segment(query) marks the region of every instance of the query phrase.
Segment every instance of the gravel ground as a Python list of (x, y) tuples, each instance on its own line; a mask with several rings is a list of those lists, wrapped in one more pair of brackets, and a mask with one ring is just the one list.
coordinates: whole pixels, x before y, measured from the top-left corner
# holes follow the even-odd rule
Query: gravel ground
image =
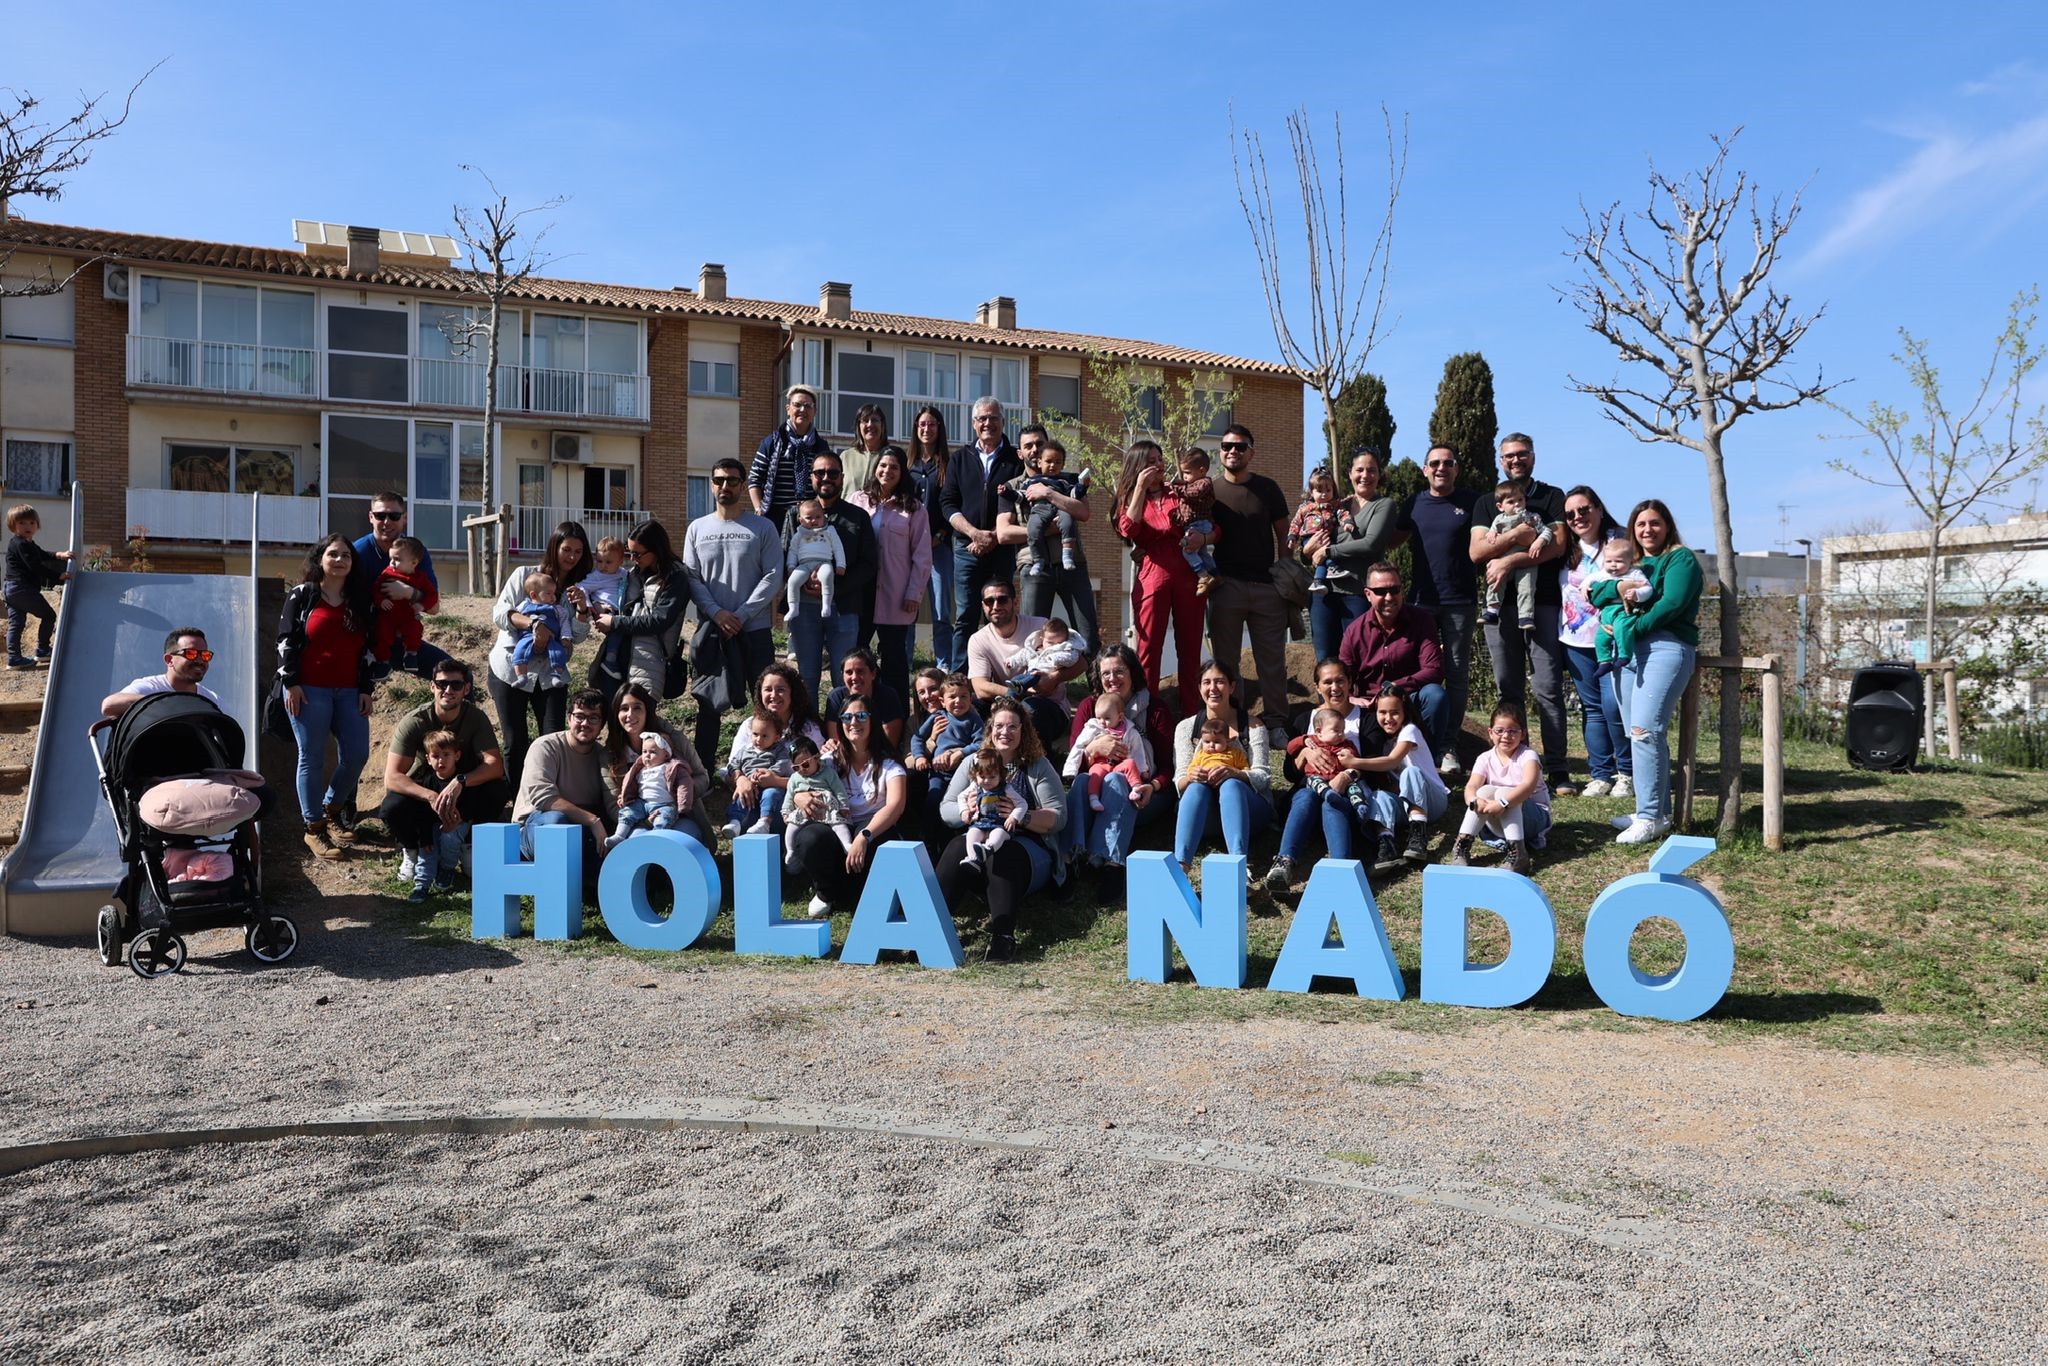
[[(1194, 1350), (1273, 1359), (1348, 1354), (1433, 1359), (2035, 1360), (2048, 1319), (2048, 1139), (2042, 1068), (2026, 1060), (1967, 1065), (1714, 1042), (1684, 1027), (1604, 1034), (1519, 1014), (1449, 1034), (1288, 1018), (1136, 1025), (1102, 1018), (1014, 973), (958, 975), (898, 968), (672, 968), (530, 944), (420, 945), (376, 924), (371, 898), (330, 896), (291, 966), (253, 970), (227, 934), (197, 937), (187, 973), (148, 985), (70, 945), (0, 942), (0, 1139), (10, 1143), (140, 1129), (488, 1110), (515, 1103), (590, 1114), (716, 1109), (867, 1129), (809, 1137), (710, 1132), (314, 1139), (56, 1163), (0, 1179), (0, 1358), (286, 1360), (330, 1356), (540, 1360), (577, 1352), (670, 1359), (1160, 1359)], [(873, 1132), (902, 1125), (1028, 1136), (1029, 1151), (997, 1152)]]

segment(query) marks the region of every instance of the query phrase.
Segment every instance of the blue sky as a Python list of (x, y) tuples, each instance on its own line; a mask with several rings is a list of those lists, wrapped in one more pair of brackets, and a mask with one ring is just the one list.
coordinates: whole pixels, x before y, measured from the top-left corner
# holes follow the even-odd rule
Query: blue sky
[[(1655, 494), (1671, 502), (1690, 541), (1712, 545), (1699, 457), (1674, 448), (1638, 446), (1566, 386), (1566, 374), (1608, 375), (1615, 364), (1556, 292), (1574, 277), (1564, 249), (1581, 204), (1642, 203), (1649, 159), (1672, 171), (1699, 164), (1714, 132), (1744, 126), (1736, 159), (1769, 194), (1804, 190), (1804, 213), (1777, 279), (1803, 309), (1826, 305), (1794, 368), (1857, 381), (1839, 394), (1851, 406), (1908, 398), (1891, 357), (1899, 325), (1926, 337), (1952, 373), (1980, 363), (2014, 293), (2048, 273), (2048, 5), (1717, 5), (1707, 26), (1686, 9), (1639, 6), (1253, 7), (1204, 4), (1079, 5), (1053, 1), (1027, 6), (458, 6), (409, 11), (237, 5), (181, 6), (9, 7), (0, 81), (62, 105), (78, 91), (116, 90), (161, 58), (128, 127), (77, 175), (61, 203), (14, 206), (51, 221), (287, 246), (292, 216), (441, 231), (455, 202), (476, 197), (457, 164), (481, 164), (519, 202), (567, 194), (551, 238), (559, 275), (651, 285), (693, 284), (700, 261), (725, 262), (734, 294), (810, 301), (823, 279), (852, 281), (856, 307), (964, 318), (995, 293), (1015, 295), (1022, 324), (1147, 338), (1259, 357), (1277, 355), (1230, 172), (1228, 117), (1277, 139), (1289, 108), (1345, 117), (1355, 175), (1373, 166), (1379, 102), (1410, 118), (1410, 169), (1398, 220), (1390, 307), (1399, 324), (1371, 362), (1390, 384), (1399, 455), (1418, 457), (1445, 356), (1477, 348), (1494, 367), (1502, 425), (1535, 434), (1542, 477), (1593, 484), (1611, 506)], [(1748, 418), (1729, 435), (1738, 546), (1769, 549), (1783, 536), (1812, 538), (1873, 517), (1910, 526), (1903, 503), (1826, 468), (1857, 445), (1822, 441), (1847, 423), (1817, 410)], [(1294, 453), (1261, 449), (1278, 476)]]

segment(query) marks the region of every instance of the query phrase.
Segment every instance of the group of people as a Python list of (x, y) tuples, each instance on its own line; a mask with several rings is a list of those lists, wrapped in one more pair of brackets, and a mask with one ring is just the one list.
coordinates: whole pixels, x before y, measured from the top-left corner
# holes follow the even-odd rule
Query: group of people
[[(972, 439), (953, 450), (936, 407), (918, 413), (908, 451), (890, 442), (882, 408), (860, 410), (855, 447), (835, 451), (816, 431), (818, 395), (798, 385), (751, 464), (715, 462), (710, 514), (690, 521), (679, 553), (657, 519), (595, 546), (577, 522), (556, 526), (536, 567), (512, 569), (498, 592), (485, 679), (504, 739), (475, 701), (472, 668), (422, 638), (418, 618), (438, 593), (430, 554), (407, 535), (403, 497), (373, 499), (367, 536), (331, 535), (310, 551), (281, 619), (272, 722), (297, 743), (299, 805), (313, 853), (338, 859), (352, 841), (373, 686), (394, 665), (428, 679), (433, 693), (392, 735), (379, 812), (419, 900), (456, 878), (467, 826), (512, 814), (529, 855), (537, 826), (579, 825), (591, 868), (638, 830), (680, 829), (709, 844), (750, 831), (781, 835), (786, 877), (810, 892), (813, 915), (849, 906), (881, 841), (911, 836), (928, 840), (949, 902), (986, 901), (992, 957), (1012, 954), (1020, 905), (1084, 864), (1118, 874), (1144, 826), (1170, 824), (1174, 856), (1188, 868), (1206, 844), (1245, 854), (1258, 831), (1281, 827), (1265, 887), (1291, 888), (1318, 837), (1330, 856), (1368, 858), (1379, 872), (1425, 862), (1460, 776), (1465, 806), (1448, 858), (1462, 864), (1485, 838), (1521, 870), (1542, 846), (1554, 799), (1569, 795), (1561, 682), (1568, 671), (1583, 705), (1590, 793), (1635, 796), (1619, 840), (1647, 842), (1670, 826), (1667, 720), (1692, 666), (1701, 575), (1664, 504), (1646, 499), (1618, 524), (1590, 487), (1562, 491), (1534, 478), (1534, 442), (1517, 432), (1501, 441), (1502, 484), (1481, 495), (1457, 488), (1457, 452), (1431, 448), (1425, 490), (1400, 504), (1382, 494), (1383, 457), (1357, 452), (1346, 497), (1319, 471), (1295, 512), (1276, 480), (1256, 472), (1252, 432), (1230, 425), (1212, 478), (1206, 454), (1132, 443), (1111, 493), (1111, 515), (1134, 560), (1133, 647), (1101, 641), (1080, 526), (1091, 519), (1088, 479), (1067, 475), (1065, 449), (1039, 425), (1008, 439), (998, 403), (975, 402)], [(1483, 632), (1502, 698), (1468, 774), (1457, 755), (1476, 632)], [(1284, 649), (1294, 606), (1287, 571), (1307, 580), (1316, 705), (1290, 717)], [(167, 642), (164, 687), (196, 686), (210, 656), (198, 630)], [(697, 721), (687, 741), (658, 712), (687, 658)], [(913, 675), (911, 634), (930, 597), (934, 666)], [(1168, 633), (1182, 663), (1173, 697), (1161, 688)], [(1235, 671), (1247, 637), (1258, 674), (1255, 697)], [(1531, 746), (1525, 707), (1534, 693), (1541, 750)], [(1412, 585), (1386, 557), (1408, 545)], [(778, 615), (789, 633), (787, 659), (771, 643)], [(746, 712), (727, 742), (724, 715)]]

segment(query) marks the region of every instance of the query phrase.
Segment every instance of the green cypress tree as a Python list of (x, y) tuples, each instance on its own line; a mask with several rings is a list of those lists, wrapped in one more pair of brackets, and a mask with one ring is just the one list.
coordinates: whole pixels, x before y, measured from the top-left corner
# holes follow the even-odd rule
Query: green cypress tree
[(1449, 446), (1459, 458), (1459, 486), (1482, 492), (1490, 491), (1500, 479), (1495, 453), (1498, 429), (1492, 370), (1482, 354), (1475, 352), (1452, 355), (1446, 362), (1430, 424), (1430, 441)]
[(1326, 422), (1326, 433), (1334, 431), (1340, 466), (1334, 473), (1341, 496), (1350, 494), (1348, 471), (1351, 452), (1364, 445), (1390, 458), (1396, 425), (1387, 402), (1387, 389), (1383, 377), (1363, 372), (1347, 382), (1339, 392), (1334, 411)]

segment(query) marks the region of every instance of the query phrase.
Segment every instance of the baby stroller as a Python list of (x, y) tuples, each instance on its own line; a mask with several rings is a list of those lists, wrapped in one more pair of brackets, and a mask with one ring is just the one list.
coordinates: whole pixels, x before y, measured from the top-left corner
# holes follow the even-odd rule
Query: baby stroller
[(150, 979), (181, 970), (188, 954), (182, 933), (241, 924), (247, 951), (264, 963), (282, 962), (294, 952), (299, 938), (293, 921), (262, 908), (258, 823), (272, 803), (259, 775), (240, 769), (245, 743), (243, 728), (205, 698), (171, 691), (145, 696), (117, 719), (97, 721), (89, 731), (101, 783), (113, 815), (125, 871), (112, 903), (98, 911), (97, 938), (100, 961), (111, 968), (126, 959), (136, 975)]

